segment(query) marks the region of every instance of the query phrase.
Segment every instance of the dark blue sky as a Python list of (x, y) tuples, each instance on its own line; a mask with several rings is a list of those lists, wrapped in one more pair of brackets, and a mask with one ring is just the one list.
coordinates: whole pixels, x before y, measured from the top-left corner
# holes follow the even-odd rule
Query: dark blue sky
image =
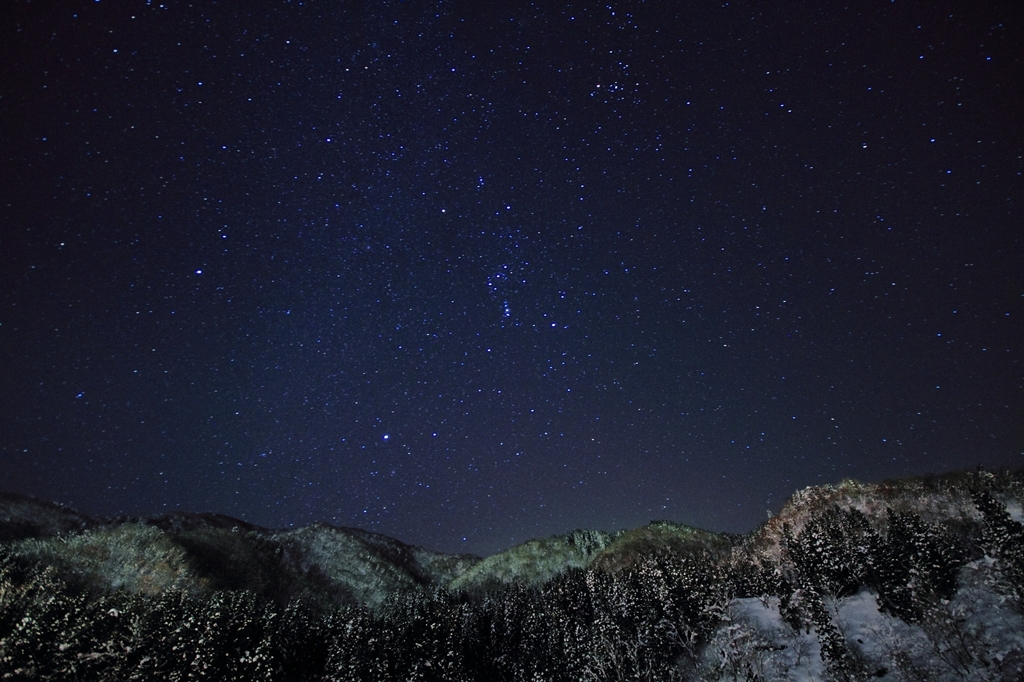
[(529, 538), (584, 527), (614, 529), (666, 518), (715, 530), (749, 531), (796, 489), (811, 484), (1024, 464), (1024, 24), (1014, 2), (556, 2), (104, 2), (12, 3), (0, 36), (0, 488), (63, 502), (89, 514), (218, 511), (274, 527), (322, 521), (374, 530), (438, 550), (489, 553)]

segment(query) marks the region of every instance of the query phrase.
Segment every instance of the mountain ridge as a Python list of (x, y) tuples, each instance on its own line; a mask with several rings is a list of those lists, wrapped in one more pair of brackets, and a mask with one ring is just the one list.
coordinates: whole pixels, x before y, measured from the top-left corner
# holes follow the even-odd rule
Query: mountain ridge
[(506, 680), (623, 679), (694, 680), (803, 679), (866, 680), (1017, 680), (1024, 672), (1024, 471), (975, 471), (865, 483), (849, 480), (799, 490), (764, 524), (744, 535), (716, 534), (666, 520), (612, 533), (587, 529), (531, 540), (489, 557), (440, 554), (368, 531), (321, 523), (294, 529), (262, 529), (223, 515), (176, 513), (147, 519), (113, 519), (104, 524), (57, 505), (12, 495), (0, 496), (0, 524), (13, 539), (0, 543), (0, 675), (22, 679), (175, 679), (200, 670), (199, 679), (335, 680), (342, 679)]
[[(318, 522), (300, 528), (270, 529), (219, 513), (177, 511), (144, 518), (98, 519), (64, 506), (13, 493), (0, 493), (0, 541), (29, 562), (53, 566), (65, 578), (100, 593), (122, 588), (151, 595), (170, 588), (207, 596), (219, 590), (247, 590), (282, 606), (297, 598), (324, 606), (350, 604), (379, 608), (389, 595), (406, 592), (428, 593), (440, 589), (484, 595), (510, 583), (539, 587), (566, 570), (592, 568), (613, 572), (629, 570), (646, 555), (658, 551), (726, 557), (739, 542), (776, 561), (784, 544), (783, 527), (798, 535), (815, 512), (833, 506), (857, 510), (872, 520), (881, 510), (912, 511), (926, 521), (941, 518), (961, 525), (977, 523), (980, 517), (973, 507), (971, 490), (984, 480), (995, 481), (997, 474), (985, 472), (958, 472), (865, 483), (846, 479), (837, 484), (811, 486), (795, 492), (778, 512), (757, 528), (744, 535), (718, 534), (663, 519), (638, 528), (615, 531), (583, 530), (529, 540), (487, 557), (436, 552), (370, 531)], [(1013, 519), (1021, 521), (1024, 495), (1007, 493), (1013, 486), (1003, 485), (998, 493)], [(998, 474), (1014, 481), (1014, 473)]]

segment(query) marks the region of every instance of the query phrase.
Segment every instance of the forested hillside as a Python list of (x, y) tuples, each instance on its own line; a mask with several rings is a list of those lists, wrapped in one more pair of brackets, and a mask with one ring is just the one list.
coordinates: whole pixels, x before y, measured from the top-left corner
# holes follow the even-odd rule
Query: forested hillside
[(37, 501), (5, 494), (0, 505), (0, 678), (28, 680), (773, 680), (777, 679), (892, 680), (1018, 680), (1024, 675), (1024, 474), (979, 472), (866, 484), (852, 482), (809, 488), (794, 495), (777, 515), (746, 536), (723, 536), (664, 521), (617, 534), (586, 530), (525, 543), (488, 558), (438, 554), (369, 532), (320, 525), (285, 532), (259, 528), (223, 516), (179, 514), (151, 519), (96, 520)]

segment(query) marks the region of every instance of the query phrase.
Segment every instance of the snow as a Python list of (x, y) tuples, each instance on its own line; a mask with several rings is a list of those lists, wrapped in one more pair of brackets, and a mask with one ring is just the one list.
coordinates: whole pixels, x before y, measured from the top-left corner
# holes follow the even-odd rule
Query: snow
[(1019, 501), (1013, 500), (1006, 501), (1006, 509), (1011, 518), (1018, 523), (1024, 523), (1024, 507)]
[[(851, 679), (875, 679), (884, 682), (901, 682), (906, 680), (999, 682), (1024, 679), (1024, 617), (998, 590), (1000, 578), (994, 561), (987, 557), (963, 567), (960, 588), (952, 600), (940, 601), (929, 609), (920, 623), (909, 623), (880, 611), (876, 595), (867, 589), (844, 599), (825, 598), (825, 604), (846, 644)], [(830, 679), (829, 666), (822, 660), (820, 644), (816, 630), (796, 631), (781, 617), (778, 598), (752, 598), (731, 600), (726, 621), (705, 649), (700, 664), (701, 678), (710, 680), (819, 681)]]
[(799, 682), (825, 679), (825, 671), (819, 642), (814, 632), (795, 631), (781, 617), (778, 597), (772, 597), (765, 600), (754, 598), (732, 600), (728, 611), (727, 624), (721, 628), (705, 650), (702, 675), (706, 679), (737, 680), (760, 679), (766, 682), (789, 680)]

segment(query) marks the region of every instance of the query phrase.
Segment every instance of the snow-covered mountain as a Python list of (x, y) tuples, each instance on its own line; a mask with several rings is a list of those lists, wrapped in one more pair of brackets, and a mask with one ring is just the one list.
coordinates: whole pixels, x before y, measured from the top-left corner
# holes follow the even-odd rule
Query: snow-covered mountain
[(628, 532), (581, 531), (527, 542), (485, 559), (434, 553), (378, 534), (320, 524), (293, 530), (267, 530), (221, 515), (179, 513), (143, 520), (98, 520), (48, 503), (8, 494), (0, 496), (0, 674), (4, 679), (541, 680), (1024, 680), (1024, 472), (974, 472), (864, 484), (851, 481), (801, 490), (761, 527), (744, 536), (722, 536), (663, 520)]

